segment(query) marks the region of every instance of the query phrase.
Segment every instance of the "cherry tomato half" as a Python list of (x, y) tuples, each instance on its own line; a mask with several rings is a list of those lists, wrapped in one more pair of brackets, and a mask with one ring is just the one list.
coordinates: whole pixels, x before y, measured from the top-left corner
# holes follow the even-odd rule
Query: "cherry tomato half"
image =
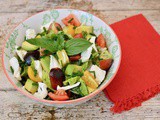
[(57, 90), (55, 93), (49, 92), (48, 95), (51, 99), (59, 101), (64, 101), (69, 99), (68, 95), (67, 94), (64, 90)]
[(77, 34), (73, 37), (76, 38), (83, 38), (83, 37), (82, 33), (78, 33), (80, 34)]
[(112, 59), (107, 59), (105, 60), (100, 60), (99, 63), (99, 67), (104, 70), (108, 70), (110, 67), (112, 63)]
[(58, 31), (62, 31), (62, 28), (60, 24), (55, 22), (51, 24), (50, 23), (49, 30), (53, 30), (54, 33), (58, 33)]
[(106, 42), (104, 37), (103, 34), (101, 34), (97, 37), (96, 42), (96, 44), (102, 48), (105, 48), (106, 46)]

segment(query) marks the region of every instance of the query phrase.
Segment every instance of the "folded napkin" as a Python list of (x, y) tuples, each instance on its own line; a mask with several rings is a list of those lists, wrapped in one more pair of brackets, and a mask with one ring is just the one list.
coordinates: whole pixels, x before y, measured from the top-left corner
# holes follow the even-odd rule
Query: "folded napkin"
[(154, 96), (160, 92), (160, 37), (159, 35), (150, 24), (143, 15), (140, 14), (121, 21), (113, 24), (111, 26), (117, 35), (119, 39), (121, 45), (122, 51), (122, 59), (120, 67), (118, 72), (116, 76), (109, 86), (107, 86), (107, 87), (104, 91), (106, 95), (114, 104), (114, 105), (111, 109), (111, 111), (116, 112), (121, 112), (141, 105), (142, 102)]

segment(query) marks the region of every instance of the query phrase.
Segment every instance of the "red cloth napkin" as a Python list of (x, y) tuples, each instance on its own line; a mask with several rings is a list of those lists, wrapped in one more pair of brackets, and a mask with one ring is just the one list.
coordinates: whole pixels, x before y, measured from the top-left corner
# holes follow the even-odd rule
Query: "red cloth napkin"
[(160, 92), (160, 37), (159, 35), (150, 24), (143, 15), (140, 14), (121, 21), (113, 24), (111, 26), (117, 35), (119, 39), (121, 45), (122, 51), (122, 59), (119, 71), (114, 79), (111, 83), (104, 91), (106, 95), (114, 104), (114, 106), (110, 109), (114, 112), (121, 112), (125, 110), (130, 110), (130, 109), (141, 105), (142, 102), (154, 96)]

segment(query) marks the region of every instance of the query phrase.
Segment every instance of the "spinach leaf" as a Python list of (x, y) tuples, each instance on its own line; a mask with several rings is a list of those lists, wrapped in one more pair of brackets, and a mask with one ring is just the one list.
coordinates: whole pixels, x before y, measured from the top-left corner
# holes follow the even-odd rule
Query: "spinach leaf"
[(92, 45), (93, 44), (88, 41), (84, 39), (80, 38), (75, 38), (77, 39), (72, 39), (66, 42), (65, 45), (65, 49), (67, 53), (69, 56), (76, 55), (86, 50), (88, 50), (86, 49)]
[(52, 52), (56, 52), (58, 50), (58, 46), (57, 48), (58, 44), (57, 41), (55, 41), (49, 38), (43, 37), (41, 38), (36, 38), (27, 40), (27, 42), (29, 42), (31, 44), (44, 48), (49, 51)]

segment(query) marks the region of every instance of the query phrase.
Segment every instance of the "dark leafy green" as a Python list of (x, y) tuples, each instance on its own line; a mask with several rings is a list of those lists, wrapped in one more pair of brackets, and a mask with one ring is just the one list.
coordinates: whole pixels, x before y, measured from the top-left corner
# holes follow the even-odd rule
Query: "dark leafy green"
[(10, 66), (10, 69), (13, 75), (14, 71), (13, 68)]
[(47, 35), (48, 32), (44, 26), (43, 28), (43, 32), (41, 33), (39, 33), (38, 32), (37, 37), (38, 35), (43, 36)]
[(74, 38), (76, 39), (72, 39), (66, 42), (65, 47), (65, 49), (67, 53), (69, 56), (76, 55), (84, 51), (93, 44), (88, 41), (84, 39), (80, 38)]
[(77, 38), (69, 40), (65, 42), (64, 37), (64, 33), (63, 32), (59, 33), (56, 37), (58, 39), (54, 40), (50, 38), (44, 37), (40, 38), (36, 38), (27, 40), (27, 42), (28, 42), (34, 45), (44, 48), (49, 51), (53, 53), (57, 52), (59, 50), (65, 49), (68, 55), (70, 56), (78, 54), (84, 51), (89, 47), (90, 47), (92, 43), (90, 43), (90, 42), (86, 40), (81, 38)]
[(76, 87), (70, 90), (70, 91), (75, 94), (82, 96), (81, 93), (80, 88), (78, 87)]
[(93, 33), (89, 33), (90, 35), (95, 36), (97, 36)]
[(28, 78), (28, 76), (24, 76), (20, 77), (23, 79), (19, 82), (24, 86)]
[(82, 34), (85, 39), (88, 34), (86, 31), (82, 31)]
[(27, 65), (21, 68), (21, 76), (27, 76), (28, 75), (27, 70), (28, 70), (28, 66)]
[(67, 38), (68, 36), (62, 32), (57, 33), (59, 34), (55, 34), (51, 32), (49, 33), (45, 36), (41, 38), (36, 38), (27, 40), (27, 42), (28, 42), (34, 45), (44, 48), (49, 51), (53, 53), (58, 52), (56, 51), (61, 50), (63, 49), (65, 44), (64, 44), (66, 36)]
[(64, 35), (63, 34), (59, 34), (58, 36), (57, 34), (57, 44), (58, 50), (62, 50), (63, 49), (65, 44), (63, 43), (65, 42), (64, 39)]
[(46, 37), (41, 37), (43, 38), (36, 38), (27, 40), (27, 42), (31, 43), (31, 44), (47, 49), (45, 50), (49, 50), (51, 52), (56, 52), (58, 49), (58, 45), (57, 41), (55, 41), (51, 39)]
[(76, 29), (77, 27), (78, 26), (74, 26), (73, 29)]
[(22, 49), (21, 48), (20, 45), (17, 49), (18, 50)]

